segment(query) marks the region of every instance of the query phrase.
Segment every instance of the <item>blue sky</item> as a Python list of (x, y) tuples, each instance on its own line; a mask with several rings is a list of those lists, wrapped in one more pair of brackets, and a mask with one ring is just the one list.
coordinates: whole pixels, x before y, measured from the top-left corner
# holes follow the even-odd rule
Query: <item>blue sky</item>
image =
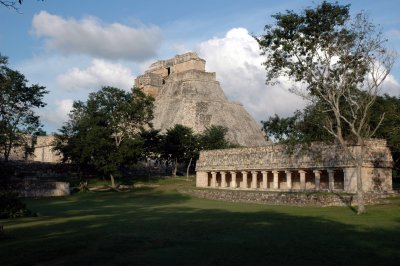
[[(290, 85), (283, 83), (274, 87), (266, 86), (264, 82), (265, 73), (261, 65), (263, 59), (251, 34), (260, 34), (266, 24), (272, 23), (271, 15), (289, 9), (297, 11), (312, 5), (312, 1), (283, 0), (279, 1), (236, 1), (210, 0), (194, 1), (135, 1), (121, 0), (107, 1), (47, 0), (43, 1), (25, 0), (20, 8), (21, 15), (0, 5), (0, 53), (9, 57), (10, 66), (21, 71), (31, 83), (37, 83), (46, 87), (50, 92), (46, 97), (47, 107), (39, 111), (46, 130), (50, 132), (56, 131), (65, 120), (74, 100), (85, 100), (89, 93), (108, 85), (115, 86), (128, 90), (133, 86), (135, 76), (142, 74), (152, 62), (172, 57), (183, 52), (194, 51), (207, 61), (206, 70), (216, 73), (223, 89), (230, 100), (241, 102), (257, 121), (264, 120), (276, 113), (283, 116), (289, 115), (295, 110), (304, 106), (303, 100), (287, 91)], [(343, 4), (351, 4), (352, 14), (365, 10), (375, 24), (379, 24), (389, 40), (388, 46), (400, 52), (400, 6), (398, 1), (365, 1), (338, 1)], [(384, 91), (393, 95), (400, 96), (400, 63), (397, 62), (385, 86)]]

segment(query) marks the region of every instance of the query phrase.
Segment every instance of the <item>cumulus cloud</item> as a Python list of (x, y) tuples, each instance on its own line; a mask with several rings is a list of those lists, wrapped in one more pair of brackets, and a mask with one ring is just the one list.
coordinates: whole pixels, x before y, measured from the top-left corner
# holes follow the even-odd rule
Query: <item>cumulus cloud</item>
[(57, 78), (57, 83), (59, 88), (69, 91), (90, 90), (96, 90), (104, 86), (111, 86), (126, 90), (128, 90), (133, 87), (135, 77), (132, 74), (130, 69), (120, 64), (115, 64), (104, 60), (94, 59), (89, 67), (85, 69), (80, 69), (76, 67), (71, 69), (64, 74), (59, 75)]
[(303, 99), (288, 91), (293, 85), (286, 80), (282, 79), (280, 84), (273, 86), (267, 86), (265, 83), (265, 77), (266, 73), (262, 65), (264, 59), (260, 54), (257, 42), (244, 28), (233, 28), (222, 38), (214, 38), (201, 43), (198, 47), (197, 51), (201, 57), (205, 59), (207, 71), (216, 72), (217, 76), (226, 95), (232, 100), (241, 102), (257, 121), (264, 120), (276, 113), (281, 116), (286, 116), (291, 115), (295, 110), (304, 108), (305, 104)]
[(55, 105), (51, 107), (52, 111), (50, 112), (43, 110), (41, 110), (39, 114), (40, 114), (42, 121), (52, 126), (53, 127), (60, 128), (62, 124), (68, 120), (68, 115), (71, 110), (72, 110), (73, 100), (71, 99), (64, 99), (60, 100), (55, 100)]
[(400, 94), (400, 85), (399, 83), (393, 75), (388, 75), (382, 84), (382, 87), (381, 94), (389, 94), (389, 95), (398, 97)]
[(126, 26), (119, 23), (105, 24), (93, 17), (88, 17), (78, 21), (74, 19), (65, 19), (59, 16), (50, 14), (45, 11), (42, 11), (33, 17), (33, 32), (36, 36), (46, 38), (46, 43), (48, 47), (59, 50), (63, 53), (68, 54), (86, 54), (100, 58), (113, 59), (123, 59), (137, 61), (141, 61), (155, 55), (158, 48), (161, 42), (161, 32), (159, 28), (155, 26), (136, 28)]

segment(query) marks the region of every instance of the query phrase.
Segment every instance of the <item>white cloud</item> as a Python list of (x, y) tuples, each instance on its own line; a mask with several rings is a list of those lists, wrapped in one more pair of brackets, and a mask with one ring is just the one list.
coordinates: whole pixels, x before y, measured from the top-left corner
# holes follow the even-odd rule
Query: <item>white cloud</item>
[(388, 75), (382, 84), (382, 88), (381, 93), (383, 94), (385, 93), (390, 95), (393, 96), (399, 97), (400, 95), (400, 85), (399, 83), (393, 75)]
[(50, 110), (52, 111), (47, 111), (45, 110), (49, 108), (41, 109), (39, 112), (42, 122), (43, 122), (48, 125), (52, 128), (60, 128), (62, 124), (68, 120), (68, 115), (71, 110), (72, 110), (73, 100), (71, 99), (63, 99), (61, 100), (56, 100), (54, 106), (48, 107), (52, 109)]
[(260, 54), (257, 42), (244, 28), (234, 28), (227, 32), (225, 38), (214, 38), (201, 43), (198, 48), (199, 55), (207, 61), (206, 65), (207, 71), (216, 72), (217, 76), (226, 95), (232, 100), (241, 102), (257, 121), (264, 120), (276, 113), (281, 116), (286, 116), (291, 115), (296, 109), (301, 109), (305, 106), (305, 102), (298, 96), (288, 91), (292, 84), (284, 80), (280, 84), (273, 86), (266, 86), (265, 81), (266, 73), (262, 64), (264, 59)]
[(97, 90), (104, 86), (113, 86), (121, 89), (128, 90), (133, 87), (135, 77), (132, 74), (130, 69), (120, 64), (111, 63), (104, 60), (94, 59), (89, 67), (83, 70), (76, 67), (72, 68), (68, 72), (57, 77), (57, 83), (60, 89), (71, 91), (78, 91), (83, 89), (90, 90)]
[(85, 54), (108, 59), (123, 59), (137, 61), (141, 61), (155, 55), (158, 48), (161, 42), (161, 32), (159, 28), (155, 26), (136, 28), (129, 27), (118, 23), (105, 24), (93, 17), (88, 17), (78, 21), (74, 19), (65, 19), (59, 16), (50, 14), (45, 11), (42, 11), (33, 17), (33, 31), (36, 36), (46, 38), (46, 43), (48, 47), (57, 49), (66, 54)]

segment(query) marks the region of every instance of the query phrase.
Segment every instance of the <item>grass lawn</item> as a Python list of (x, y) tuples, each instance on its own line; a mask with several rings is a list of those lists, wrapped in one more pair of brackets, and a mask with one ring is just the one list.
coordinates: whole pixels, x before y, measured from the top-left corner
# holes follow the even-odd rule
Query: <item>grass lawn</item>
[(8, 238), (0, 240), (0, 265), (292, 265), (400, 265), (400, 198), (393, 199), (391, 205), (369, 206), (367, 215), (359, 216), (347, 207), (329, 207), (321, 208), (281, 206), (221, 202), (195, 198), (176, 192), (178, 186), (192, 186), (193, 182), (176, 179), (153, 181), (158, 186), (142, 187), (130, 192), (95, 192), (79, 193), (68, 197), (33, 199), (26, 200), (29, 209), (38, 213), (38, 217), (21, 218), (12, 220), (1, 220)]

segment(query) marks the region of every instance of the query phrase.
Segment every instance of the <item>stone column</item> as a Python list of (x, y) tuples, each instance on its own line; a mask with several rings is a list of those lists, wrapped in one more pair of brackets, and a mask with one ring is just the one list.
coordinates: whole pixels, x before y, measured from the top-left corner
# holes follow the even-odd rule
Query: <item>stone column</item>
[(285, 171), (286, 175), (287, 187), (287, 189), (292, 189), (292, 181), (291, 176), (292, 172), (290, 171)]
[(226, 172), (222, 171), (220, 172), (221, 176), (221, 187), (225, 187), (223, 188), (227, 187), (226, 176)]
[(256, 189), (257, 187), (257, 171), (251, 171), (252, 177), (252, 179), (251, 188)]
[(329, 190), (332, 191), (334, 190), (334, 170), (327, 170), (329, 178)]
[(211, 172), (212, 177), (211, 180), (211, 187), (215, 187), (217, 186), (217, 182), (216, 177), (217, 173), (215, 172)]
[(313, 173), (314, 171), (315, 179), (315, 190), (318, 191), (320, 190), (320, 177), (321, 171), (319, 170), (314, 170)]
[(244, 188), (247, 188), (247, 172), (245, 171), (240, 172), (242, 173), (242, 186), (240, 187)]
[(230, 172), (231, 176), (231, 180), (230, 187), (235, 188), (237, 188), (236, 176), (236, 172), (232, 171)]
[(304, 190), (306, 189), (306, 185), (305, 178), (306, 171), (302, 170), (297, 171), (299, 172), (300, 176), (300, 189)]
[(272, 171), (273, 175), (273, 188), (275, 189), (279, 189), (279, 185), (278, 180), (279, 182), (278, 177), (278, 173), (280, 172), (276, 171)]
[(268, 187), (268, 182), (267, 182), (268, 180), (267, 179), (268, 171), (264, 171), (260, 172), (262, 173), (262, 188), (266, 190)]

